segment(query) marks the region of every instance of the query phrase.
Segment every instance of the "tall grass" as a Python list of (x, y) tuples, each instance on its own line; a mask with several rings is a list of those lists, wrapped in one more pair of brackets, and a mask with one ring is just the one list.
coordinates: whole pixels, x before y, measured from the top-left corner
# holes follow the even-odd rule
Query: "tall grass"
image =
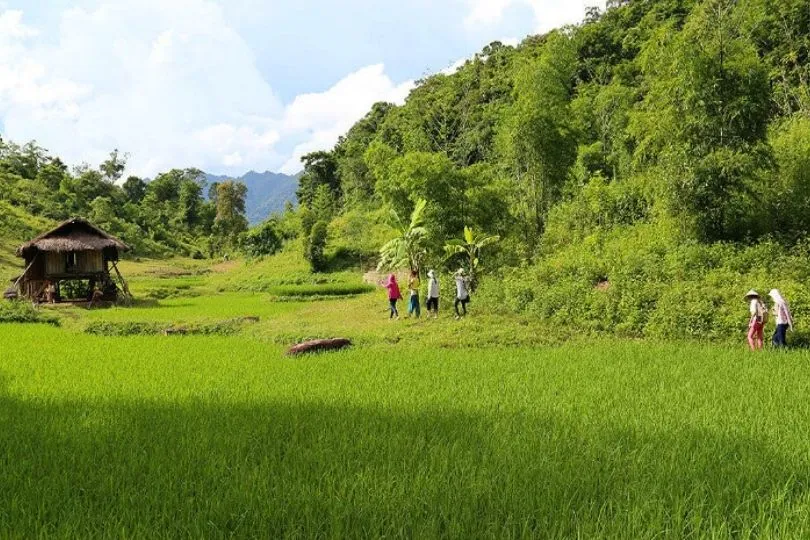
[(0, 486), (0, 536), (280, 537), (344, 536), (433, 537), (695, 537), (806, 536), (810, 531), (810, 408), (806, 353), (743, 355), (738, 350), (696, 346), (605, 343), (537, 349), (440, 350), (416, 346), (374, 346), (328, 356), (288, 361), (278, 349), (244, 337), (106, 338), (79, 335), (44, 326), (0, 326)]

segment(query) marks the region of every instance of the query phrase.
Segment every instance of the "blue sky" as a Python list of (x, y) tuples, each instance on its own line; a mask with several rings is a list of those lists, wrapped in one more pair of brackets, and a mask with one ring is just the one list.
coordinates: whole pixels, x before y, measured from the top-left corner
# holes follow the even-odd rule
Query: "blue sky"
[(415, 79), (446, 69), (494, 40), (517, 41), (529, 34), (581, 20), (586, 7), (597, 0), (425, 0), (344, 0), (338, 3), (319, 0), (139, 0), (0, 0), (0, 129), (3, 137), (21, 142), (34, 139), (72, 163), (97, 163), (114, 147), (130, 154), (130, 173), (149, 175), (173, 167), (196, 166), (215, 173), (238, 175), (250, 169), (297, 171), (299, 157), (310, 150), (326, 149), (377, 100), (403, 102)]

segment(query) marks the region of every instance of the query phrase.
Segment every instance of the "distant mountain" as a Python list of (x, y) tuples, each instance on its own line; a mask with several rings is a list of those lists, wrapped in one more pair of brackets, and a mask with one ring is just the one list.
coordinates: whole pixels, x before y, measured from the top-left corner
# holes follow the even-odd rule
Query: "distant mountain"
[(256, 224), (262, 222), (273, 212), (282, 211), (286, 202), (296, 203), (296, 192), (299, 175), (292, 176), (279, 173), (266, 172), (262, 173), (251, 171), (241, 177), (219, 176), (208, 174), (204, 175), (209, 184), (231, 179), (245, 183), (248, 189), (246, 204), (247, 217), (251, 224)]

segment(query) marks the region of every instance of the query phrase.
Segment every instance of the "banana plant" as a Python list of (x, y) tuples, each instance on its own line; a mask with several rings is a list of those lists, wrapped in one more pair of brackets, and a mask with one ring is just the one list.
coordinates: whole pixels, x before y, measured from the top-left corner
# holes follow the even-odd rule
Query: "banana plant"
[(500, 236), (496, 235), (488, 235), (484, 233), (475, 233), (471, 227), (465, 226), (463, 238), (448, 241), (444, 247), (448, 260), (461, 255), (465, 260), (465, 265), (469, 268), (471, 288), (474, 289), (477, 283), (477, 277), (481, 271), (480, 258), (480, 254), (483, 249), (500, 241)]
[(380, 251), (380, 258), (377, 271), (390, 271), (399, 269), (407, 266), (410, 270), (419, 272), (423, 260), (427, 252), (426, 247), (426, 242), (428, 231), (424, 224), (424, 214), (427, 203), (425, 199), (420, 199), (415, 205), (409, 221), (404, 220), (395, 210), (391, 209), (391, 225), (398, 231), (398, 236), (385, 244)]

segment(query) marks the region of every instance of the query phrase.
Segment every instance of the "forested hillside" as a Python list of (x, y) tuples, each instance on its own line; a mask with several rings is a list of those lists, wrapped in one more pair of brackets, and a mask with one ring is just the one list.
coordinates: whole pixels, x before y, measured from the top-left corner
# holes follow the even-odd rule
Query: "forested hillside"
[(438, 74), (421, 81), (402, 107), (379, 103), (329, 151), (306, 156), (299, 191), (305, 235), (316, 221), (331, 222), (329, 240), (343, 247), (380, 248), (376, 236), (357, 222), (383, 223), (390, 208), (406, 219), (419, 200), (424, 200), (424, 266), (452, 266), (443, 249), (449, 239), (460, 237), (465, 226), (502, 239), (484, 252), (483, 264), (493, 275), (482, 290), (503, 305), (583, 328), (639, 335), (716, 335), (739, 325), (739, 296), (752, 286), (787, 288), (801, 313), (810, 297), (802, 284), (810, 278), (805, 258), (810, 218), (810, 0), (632, 0), (614, 3), (605, 14), (592, 10), (584, 24), (525, 39), (517, 48), (494, 42), (451, 75)]
[[(71, 170), (57, 157), (53, 156), (33, 142), (21, 146), (0, 139), (0, 225), (0, 238), (4, 244), (12, 245), (30, 237), (50, 225), (74, 216), (81, 216), (89, 219), (123, 240), (132, 247), (136, 255), (161, 256), (177, 255), (209, 257), (237, 249), (250, 249), (253, 236), (247, 233), (246, 205), (247, 189), (245, 183), (224, 179), (208, 182), (205, 175), (197, 169), (173, 170), (158, 175), (149, 181), (134, 176), (122, 177), (126, 167), (126, 157), (115, 150), (98, 168), (84, 165)], [(272, 236), (269, 247), (272, 252), (282, 239)]]

